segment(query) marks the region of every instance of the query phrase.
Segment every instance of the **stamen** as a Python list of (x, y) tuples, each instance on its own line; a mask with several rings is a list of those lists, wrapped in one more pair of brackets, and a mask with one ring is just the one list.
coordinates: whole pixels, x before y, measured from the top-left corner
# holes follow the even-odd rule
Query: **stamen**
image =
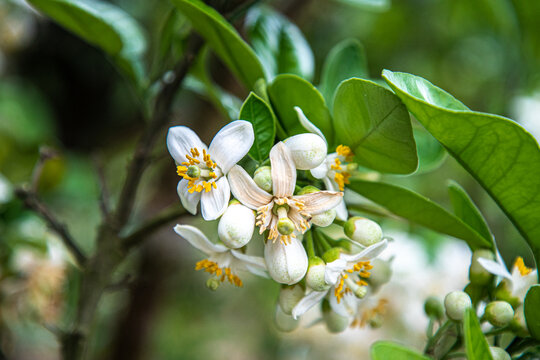
[(354, 153), (351, 151), (350, 147), (343, 145), (339, 145), (336, 149), (336, 153), (341, 156), (345, 157), (345, 160), (348, 162), (352, 161), (354, 157)]
[(514, 265), (519, 271), (521, 275), (521, 276), (525, 276), (531, 273), (532, 271), (532, 269), (526, 266), (522, 257), (517, 257), (515, 261)]
[(204, 269), (204, 271), (214, 275), (219, 278), (220, 281), (223, 282), (226, 280), (232, 284), (238, 287), (242, 287), (243, 285), (242, 281), (237, 275), (233, 274), (229, 267), (221, 269), (216, 262), (211, 261), (207, 259), (205, 259), (196, 263), (195, 270), (200, 270)]

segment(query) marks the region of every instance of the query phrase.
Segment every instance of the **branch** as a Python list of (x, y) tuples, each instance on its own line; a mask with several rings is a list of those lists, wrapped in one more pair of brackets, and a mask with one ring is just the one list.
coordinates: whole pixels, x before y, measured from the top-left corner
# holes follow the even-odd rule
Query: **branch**
[(58, 220), (56, 218), (50, 210), (40, 201), (35, 192), (21, 188), (16, 188), (15, 193), (24, 203), (26, 207), (39, 214), (47, 223), (51, 229), (59, 235), (64, 244), (73, 255), (80, 266), (83, 266), (86, 262), (86, 257), (75, 242), (69, 232), (66, 226)]
[(133, 232), (124, 239), (123, 242), (125, 248), (128, 249), (135, 246), (139, 244), (143, 241), (152, 233), (160, 228), (160, 227), (169, 223), (181, 216), (186, 214), (186, 209), (177, 206), (179, 205), (175, 205), (165, 210)]
[(99, 202), (100, 208), (103, 218), (106, 222), (110, 220), (110, 195), (104, 171), (104, 167), (101, 155), (95, 155), (93, 158), (94, 166), (96, 170), (98, 178), (100, 189), (100, 195)]

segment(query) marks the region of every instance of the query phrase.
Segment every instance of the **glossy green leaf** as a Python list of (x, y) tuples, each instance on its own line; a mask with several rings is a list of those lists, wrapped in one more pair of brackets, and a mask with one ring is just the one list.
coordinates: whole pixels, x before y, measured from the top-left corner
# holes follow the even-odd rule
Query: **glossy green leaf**
[(309, 82), (297, 76), (296, 75), (278, 75), (267, 89), (271, 102), (283, 127), (288, 135), (293, 135), (308, 132), (300, 123), (297, 114), (294, 109), (295, 106), (299, 106), (309, 120), (323, 132), (329, 144), (331, 144), (333, 139), (333, 130), (331, 116), (324, 99), (317, 89)]
[(141, 57), (146, 47), (146, 42), (141, 29), (135, 20), (119, 8), (109, 3), (96, 0), (27, 0), (31, 5), (61, 25), (79, 36), (89, 43), (98, 47), (109, 54), (126, 75), (138, 82), (143, 81), (143, 67)]
[(205, 38), (207, 42), (221, 59), (231, 70), (247, 87), (251, 89), (257, 80), (264, 77), (264, 74), (262, 66), (253, 50), (247, 45), (237, 32), (232, 25), (227, 22), (216, 10), (209, 6), (198, 0), (172, 0), (172, 2), (191, 22), (193, 28)]
[(466, 223), (439, 205), (427, 198), (417, 193), (407, 189), (393, 185), (385, 183), (354, 179), (347, 187), (351, 190), (380, 205), (396, 215), (435, 231), (465, 240), (472, 249), (485, 248), (492, 248), (492, 244), (485, 239)]
[(331, 50), (326, 59), (322, 71), (321, 78), (321, 82), (319, 87), (321, 92), (325, 98), (330, 108), (333, 108), (333, 97), (337, 88), (341, 82), (350, 78), (368, 78), (367, 59), (364, 48), (360, 42), (354, 39), (348, 39), (339, 43)]
[(248, 13), (245, 22), (248, 36), (253, 48), (259, 57), (264, 67), (267, 76), (270, 80), (277, 75), (287, 73), (294, 74), (309, 80), (313, 79), (314, 65), (314, 57), (311, 49), (298, 27), (292, 23), (286, 18), (271, 8), (264, 6), (253, 7)]
[(404, 347), (395, 343), (383, 341), (380, 341), (373, 344), (370, 351), (372, 360), (386, 360), (390, 359), (395, 360), (429, 360), (429, 358), (423, 355), (418, 353), (414, 350)]
[(486, 190), (510, 219), (532, 248), (538, 262), (540, 255), (540, 149), (535, 139), (514, 121), (499, 116), (471, 111), (467, 107), (447, 93), (421, 78), (409, 74), (395, 73), (385, 70), (383, 76), (407, 107), (424, 126), (448, 151)]
[(413, 126), (413, 132), (417, 148), (418, 159), (419, 163), (418, 168), (415, 174), (430, 172), (440, 167), (444, 162), (447, 157), (447, 152), (433, 136), (423, 128)]
[(409, 113), (399, 99), (390, 91), (372, 81), (354, 78), (342, 82), (336, 92), (334, 103), (334, 126), (336, 134), (336, 142), (350, 146), (355, 154), (356, 161), (362, 165), (381, 172), (407, 174), (415, 171), (418, 164), (415, 141), (413, 136)]
[(528, 329), (532, 337), (540, 341), (540, 285), (534, 285), (529, 289), (525, 298), (524, 305), (524, 313)]
[(449, 195), (455, 215), (466, 223), (487, 240), (491, 242), (493, 238), (486, 222), (480, 211), (466, 192), (457, 182), (451, 181), (448, 187)]
[(274, 142), (276, 131), (275, 123), (276, 121), (271, 110), (264, 100), (252, 92), (241, 107), (239, 119), (248, 121), (252, 123), (255, 136), (255, 139), (252, 147), (248, 153), (251, 157), (259, 162), (265, 161), (268, 157)]
[(493, 360), (489, 347), (489, 345), (481, 329), (479, 321), (473, 308), (467, 308), (463, 322), (465, 347), (468, 360)]

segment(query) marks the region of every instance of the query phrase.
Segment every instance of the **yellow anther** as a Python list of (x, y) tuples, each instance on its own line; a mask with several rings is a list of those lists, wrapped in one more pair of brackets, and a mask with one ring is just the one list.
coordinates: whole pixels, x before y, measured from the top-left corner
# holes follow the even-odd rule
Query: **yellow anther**
[(532, 271), (532, 269), (526, 266), (522, 257), (517, 257), (514, 264), (514, 267), (518, 267), (517, 268), (522, 276), (525, 276), (531, 273)]
[(341, 160), (340, 162), (339, 158), (335, 158), (334, 160), (334, 164), (331, 165), (331, 169), (335, 170), (337, 171), (342, 170), (341, 164)]
[(241, 280), (237, 275), (233, 274), (231, 269), (229, 267), (225, 268), (220, 268), (217, 263), (214, 262), (207, 259), (205, 259), (196, 263), (195, 270), (200, 270), (204, 269), (204, 271), (214, 275), (219, 278), (220, 281), (223, 282), (226, 280), (232, 284), (238, 287), (244, 286)]
[(345, 186), (345, 184), (349, 184), (350, 183), (349, 179), (351, 175), (347, 172), (337, 172), (336, 174), (335, 172), (334, 179), (337, 184), (338, 184), (340, 191), (343, 191)]
[(354, 156), (353, 152), (351, 150), (348, 146), (343, 145), (339, 145), (336, 149), (336, 153), (341, 156), (345, 157), (345, 160), (348, 162), (352, 161)]

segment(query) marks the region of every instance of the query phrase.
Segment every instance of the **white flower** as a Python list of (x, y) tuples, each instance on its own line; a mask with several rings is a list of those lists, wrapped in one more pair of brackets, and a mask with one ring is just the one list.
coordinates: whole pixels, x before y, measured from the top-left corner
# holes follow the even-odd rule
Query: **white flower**
[(478, 261), (486, 270), (495, 275), (500, 276), (508, 281), (512, 295), (522, 301), (530, 287), (536, 283), (537, 279), (537, 269), (533, 270), (525, 266), (523, 258), (519, 257), (515, 260), (511, 274), (507, 269), (499, 253), (497, 253), (497, 261), (484, 258), (479, 258)]
[(176, 225), (174, 231), (196, 248), (208, 255), (207, 259), (197, 262), (195, 270), (204, 270), (209, 273), (214, 275), (222, 282), (226, 280), (238, 287), (242, 287), (242, 282), (237, 274), (241, 271), (248, 271), (258, 276), (267, 277), (264, 259), (254, 256), (246, 255), (239, 251), (230, 249), (223, 245), (211, 242), (199, 229), (189, 225)]
[(326, 291), (312, 291), (305, 296), (294, 308), (292, 314), (295, 318), (300, 316), (323, 299), (329, 293), (335, 295), (330, 297), (329, 301), (333, 311), (343, 316), (354, 316), (357, 309), (357, 299), (365, 296), (367, 283), (362, 279), (369, 278), (369, 271), (372, 267), (370, 261), (380, 255), (387, 246), (387, 239), (366, 248), (357, 254), (350, 254), (340, 253), (339, 258), (331, 262), (327, 263), (325, 270), (325, 282), (333, 287)]
[(183, 178), (178, 184), (177, 192), (185, 209), (195, 215), (197, 211), (197, 204), (201, 201), (201, 212), (204, 220), (214, 220), (224, 213), (230, 198), (230, 190), (226, 175), (232, 167), (247, 154), (254, 141), (254, 135), (252, 126), (248, 121), (238, 120), (223, 127), (215, 136), (208, 148), (191, 129), (184, 126), (170, 127), (167, 137), (167, 146), (170, 153), (178, 165), (177, 172)]
[(327, 153), (327, 146), (326, 141), (317, 134), (309, 133), (304, 133), (285, 139), (284, 142), (291, 151), (292, 157), (294, 161), (296, 168), (300, 170), (308, 170), (316, 168), (325, 160)]
[[(345, 185), (349, 183), (349, 179), (351, 175), (348, 168), (356, 165), (347, 163), (353, 160), (354, 154), (348, 146), (340, 145), (336, 148), (336, 152), (328, 154), (323, 162), (317, 167), (309, 170), (314, 177), (323, 181), (327, 190), (336, 191), (344, 191)], [(295, 107), (300, 123), (309, 131), (320, 136), (327, 143), (325, 136), (314, 124), (310, 122), (299, 107)], [(342, 220), (347, 220), (348, 214), (344, 201), (340, 201), (342, 202), (336, 207), (337, 217)]]
[(237, 202), (236, 203), (229, 205), (227, 209), (219, 220), (218, 231), (219, 238), (227, 247), (235, 249), (240, 248), (246, 245), (251, 239), (253, 234), (255, 223), (255, 215), (254, 211)]
[(295, 237), (294, 230), (303, 233), (310, 227), (308, 221), (312, 215), (319, 214), (336, 207), (341, 201), (342, 192), (320, 191), (308, 194), (294, 196), (296, 181), (296, 169), (289, 149), (283, 142), (279, 142), (270, 151), (271, 170), (273, 193), (272, 195), (260, 188), (243, 168), (236, 166), (232, 168), (228, 176), (232, 194), (242, 203), (248, 207), (257, 211), (257, 225), (262, 233), (269, 228), (268, 240), (280, 240), (285, 244)]
[(291, 238), (288, 244), (278, 241), (277, 242), (269, 241), (265, 244), (264, 257), (268, 271), (272, 279), (279, 283), (291, 285), (297, 283), (303, 278), (307, 271), (308, 265), (308, 258), (305, 250), (299, 239)]

